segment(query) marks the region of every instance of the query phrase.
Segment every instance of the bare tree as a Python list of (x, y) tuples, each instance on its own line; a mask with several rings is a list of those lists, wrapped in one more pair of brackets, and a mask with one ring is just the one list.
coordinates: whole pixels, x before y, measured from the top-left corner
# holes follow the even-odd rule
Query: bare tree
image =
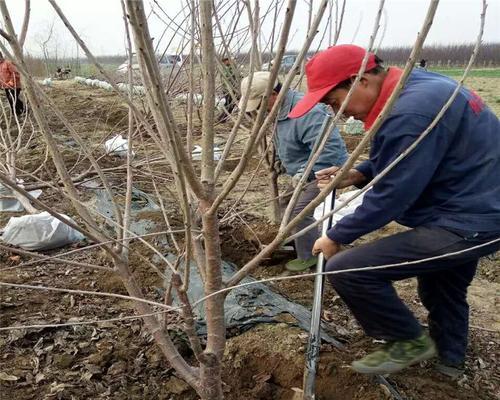
[(25, 12), (22, 26), (21, 31), (19, 37), (19, 43), (21, 47), (21, 49), (24, 45), (28, 29), (31, 10), (31, 0), (25, 0)]

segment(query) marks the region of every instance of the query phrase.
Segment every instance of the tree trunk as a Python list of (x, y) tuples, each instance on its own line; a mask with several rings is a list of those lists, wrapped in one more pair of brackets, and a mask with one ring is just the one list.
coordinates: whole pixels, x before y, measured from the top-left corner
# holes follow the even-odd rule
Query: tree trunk
[[(201, 372), (200, 381), (201, 391), (200, 396), (205, 400), (211, 400), (222, 399), (222, 391), (221, 364), (224, 352), (225, 344), (225, 335), (224, 304), (225, 296), (221, 294), (206, 299), (205, 308), (207, 327), (207, 344), (201, 364)], [(212, 205), (212, 201), (200, 201), (200, 205), (199, 209), (202, 218), (205, 256), (205, 297), (219, 290), (223, 287), (221, 263), (222, 262), (219, 231), (219, 224), (217, 216), (207, 212)]]
[(200, 368), (200, 389), (198, 393), (202, 400), (222, 400), (223, 398), (221, 370), (221, 361), (216, 354), (205, 352), (204, 357), (205, 359)]

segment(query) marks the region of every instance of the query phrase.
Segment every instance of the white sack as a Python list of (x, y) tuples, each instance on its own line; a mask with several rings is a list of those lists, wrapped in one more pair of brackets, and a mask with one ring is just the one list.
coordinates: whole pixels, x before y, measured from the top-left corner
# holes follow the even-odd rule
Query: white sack
[[(5, 185), (0, 184), (0, 212), (20, 212), (24, 211), (24, 207), (17, 199), (14, 195), (13, 191), (9, 188), (4, 186)], [(28, 193), (35, 198), (39, 198), (43, 190), (35, 190)], [(17, 182), (20, 187), (25, 188), (22, 184), (22, 180), (17, 179)]]
[[(186, 104), (189, 100), (189, 93), (181, 93), (176, 96), (175, 96), (174, 100), (180, 104)], [(203, 96), (200, 94), (194, 93), (193, 96), (193, 104), (198, 105), (202, 105), (203, 101)]]
[[(15, 196), (11, 193), (9, 194), (0, 194), (0, 212), (20, 212), (25, 211), (24, 207)], [(42, 193), (42, 190), (35, 190), (28, 193), (35, 198), (39, 198)]]
[(350, 134), (359, 135), (364, 133), (364, 125), (362, 121), (354, 119), (351, 115), (351, 117), (349, 117), (345, 124), (344, 131), (345, 129), (345, 133)]
[(197, 93), (193, 94), (193, 103), (201, 106), (203, 103), (203, 96), (200, 94), (195, 94)]
[[(192, 160), (197, 161), (201, 160), (202, 156), (202, 150), (201, 146), (197, 145), (195, 145), (193, 150), (192, 153)], [(220, 160), (222, 155), (222, 150), (214, 145), (214, 155), (213, 159), (216, 161)]]
[[(353, 213), (354, 213), (355, 209), (362, 204), (365, 192), (358, 197), (352, 201), (345, 207), (341, 209), (333, 215), (332, 220), (332, 226), (333, 226), (344, 217)], [(335, 201), (335, 208), (343, 204), (353, 195), (360, 190), (354, 190), (352, 191), (345, 192), (338, 196)], [(322, 217), (323, 213), (324, 203), (320, 203), (316, 208), (314, 212), (314, 217), (317, 221)]]
[[(43, 213), (11, 218), (5, 228), (2, 236), (2, 240), (7, 243), (28, 250), (46, 250), (61, 247), (74, 242), (82, 240), (84, 236), (74, 229), (54, 217), (47, 212), (41, 212)], [(65, 218), (72, 221), (67, 215), (61, 215)]]
[(221, 111), (222, 110), (223, 110), (226, 105), (226, 99), (223, 97), (216, 97), (216, 99), (215, 100), (217, 109)]
[(221, 159), (222, 155), (222, 150), (220, 148), (216, 147), (214, 147), (214, 160), (217, 161)]
[(135, 85), (134, 87), (133, 85), (133, 94), (142, 95), (144, 95), (146, 92), (144, 86), (139, 85)]
[(127, 156), (128, 148), (128, 140), (123, 138), (122, 135), (117, 135), (107, 140), (104, 144), (105, 150), (107, 154), (113, 155), (117, 155), (123, 157)]
[(202, 149), (201, 146), (197, 145), (195, 145), (193, 150), (192, 153), (192, 159), (196, 161), (199, 160), (201, 160)]

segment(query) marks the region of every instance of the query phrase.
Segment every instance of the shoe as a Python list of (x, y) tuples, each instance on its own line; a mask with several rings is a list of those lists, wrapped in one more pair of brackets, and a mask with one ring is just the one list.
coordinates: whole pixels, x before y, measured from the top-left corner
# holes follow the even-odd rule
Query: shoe
[(293, 272), (297, 272), (304, 271), (316, 265), (317, 261), (317, 257), (311, 257), (313, 258), (305, 259), (295, 259), (286, 263), (285, 268), (289, 271)]
[(386, 344), (380, 349), (374, 352), (369, 354), (363, 358), (352, 363), (352, 368), (359, 373), (370, 374), (378, 374), (383, 375), (397, 372), (411, 365), (431, 358), (436, 355), (436, 348), (433, 340), (427, 334), (422, 334), (419, 338), (411, 340), (394, 341)]
[(464, 364), (462, 363), (446, 363), (445, 361), (441, 360), (434, 365), (435, 370), (445, 375), (454, 380), (458, 379), (459, 378), (463, 375), (465, 371)]

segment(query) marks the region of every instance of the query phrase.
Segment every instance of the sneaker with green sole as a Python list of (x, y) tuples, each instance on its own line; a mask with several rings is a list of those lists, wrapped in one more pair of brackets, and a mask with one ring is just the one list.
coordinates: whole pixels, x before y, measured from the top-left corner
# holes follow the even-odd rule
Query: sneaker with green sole
[(418, 338), (411, 340), (394, 341), (386, 344), (380, 349), (374, 352), (369, 354), (363, 358), (352, 363), (352, 368), (359, 373), (370, 374), (378, 374), (383, 375), (397, 372), (411, 365), (431, 358), (436, 355), (436, 348), (433, 340), (428, 335), (424, 334)]
[(295, 259), (290, 261), (286, 263), (285, 267), (288, 271), (297, 272), (304, 271), (316, 265), (317, 261), (317, 257), (311, 257), (313, 258), (305, 259), (306, 260), (300, 259)]

